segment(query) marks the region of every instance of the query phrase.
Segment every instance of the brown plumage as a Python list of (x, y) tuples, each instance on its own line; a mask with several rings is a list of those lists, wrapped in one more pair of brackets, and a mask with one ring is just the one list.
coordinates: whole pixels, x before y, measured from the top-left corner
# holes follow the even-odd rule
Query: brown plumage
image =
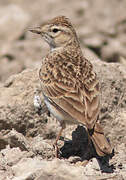
[(44, 97), (45, 103), (50, 112), (58, 119), (62, 127), (60, 132), (57, 137), (56, 144), (63, 129), (67, 123), (83, 124), (87, 129), (87, 130), (99, 156), (103, 156), (112, 152), (112, 148), (106, 139), (102, 127), (97, 121), (98, 116), (100, 108), (100, 103), (99, 96), (100, 92), (98, 79), (96, 74), (93, 70), (92, 64), (83, 56), (77, 36), (75, 31), (69, 19), (63, 16), (59, 16), (41, 25), (40, 27), (34, 28), (30, 31), (40, 34), (50, 46), (50, 51), (42, 61), (42, 65), (39, 72), (39, 76), (41, 83), (42, 90)]

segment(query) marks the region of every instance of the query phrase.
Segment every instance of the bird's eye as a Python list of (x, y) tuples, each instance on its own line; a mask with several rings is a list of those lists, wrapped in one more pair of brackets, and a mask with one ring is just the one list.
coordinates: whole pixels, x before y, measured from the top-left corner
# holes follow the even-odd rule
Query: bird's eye
[(52, 31), (55, 33), (57, 33), (59, 30), (60, 29), (54, 28)]

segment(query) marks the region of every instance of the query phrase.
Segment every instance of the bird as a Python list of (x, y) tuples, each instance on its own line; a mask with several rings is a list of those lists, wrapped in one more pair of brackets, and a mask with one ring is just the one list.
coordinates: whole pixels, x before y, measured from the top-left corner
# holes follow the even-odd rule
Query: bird
[[(33, 33), (40, 34), (43, 39), (48, 43), (50, 49), (46, 56), (42, 59), (42, 63), (39, 72), (39, 76), (41, 87), (42, 92), (46, 106), (50, 113), (59, 121), (61, 128), (56, 138), (55, 146), (57, 147), (57, 143), (61, 135), (67, 124), (72, 124), (83, 125), (86, 129), (88, 134), (89, 142), (92, 142), (98, 155), (99, 156), (103, 156), (108, 155), (112, 153), (112, 148), (110, 144), (104, 134), (104, 131), (98, 120), (101, 105), (100, 100), (100, 87), (99, 80), (91, 62), (83, 56), (78, 37), (74, 27), (71, 22), (70, 19), (65, 16), (61, 15), (47, 21), (36, 27), (30, 28), (30, 31)], [(58, 157), (58, 150), (56, 150), (56, 157)]]

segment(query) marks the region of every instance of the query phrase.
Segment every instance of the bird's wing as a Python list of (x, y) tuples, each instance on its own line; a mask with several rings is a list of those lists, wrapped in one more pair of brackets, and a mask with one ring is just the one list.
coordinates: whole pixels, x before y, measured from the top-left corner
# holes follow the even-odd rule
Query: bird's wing
[[(42, 89), (44, 95), (49, 98), (49, 100), (62, 110), (67, 113), (73, 118), (80, 122), (80, 123), (84, 124), (88, 127), (86, 128), (92, 129), (96, 121), (99, 111), (99, 86), (96, 75), (93, 71), (91, 72), (90, 73), (90, 77), (87, 78), (87, 80), (83, 78), (83, 74), (81, 75), (81, 79), (73, 77), (70, 72), (69, 70), (68, 74), (66, 68), (63, 72), (63, 66), (62, 64), (62, 69), (60, 69), (59, 65), (57, 69), (53, 67), (53, 70), (49, 70), (49, 65), (46, 64), (45, 66), (43, 65), (39, 72), (39, 77), (41, 81)], [(72, 69), (72, 73), (74, 73), (73, 71)]]

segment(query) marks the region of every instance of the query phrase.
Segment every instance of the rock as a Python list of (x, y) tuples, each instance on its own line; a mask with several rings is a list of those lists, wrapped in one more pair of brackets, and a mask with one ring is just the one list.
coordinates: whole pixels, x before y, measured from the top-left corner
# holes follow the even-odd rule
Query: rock
[[(11, 77), (5, 82), (4, 86), (0, 88), (0, 95), (1, 99), (0, 104), (0, 121), (1, 119), (0, 128), (3, 129), (9, 129), (14, 128), (20, 132), (21, 132), (26, 135), (27, 130), (34, 129), (36, 131), (35, 128), (36, 125), (39, 124), (41, 130), (42, 124), (43, 124), (47, 123), (42, 119), (44, 119), (41, 115), (41, 117), (36, 114), (33, 103), (34, 95), (34, 91), (39, 84), (37, 69), (33, 69), (35, 70), (27, 70), (20, 74), (19, 75), (15, 75)], [(30, 132), (34, 135), (35, 132)]]
[(6, 41), (11, 41), (17, 39), (20, 35), (21, 37), (22, 33), (27, 26), (30, 19), (29, 15), (22, 9), (18, 6), (14, 4), (12, 4), (5, 7), (2, 7), (0, 10), (0, 20), (1, 18), (0, 25), (0, 39)]
[(83, 38), (83, 42), (85, 45), (86, 46), (93, 49), (94, 47), (94, 49), (98, 49), (104, 44), (105, 40), (104, 36), (103, 36), (99, 34), (92, 34), (94, 35), (85, 36), (87, 37)]
[(103, 59), (107, 61), (108, 62), (120, 62), (120, 58), (121, 56), (126, 57), (125, 48), (119, 38), (113, 40), (112, 39), (108, 41), (108, 45), (103, 45), (101, 51), (101, 59)]
[[(25, 69), (34, 68), (38, 67), (41, 63), (41, 61), (42, 57), (46, 54), (48, 50), (47, 46), (44, 46), (43, 48), (43, 52), (41, 49), (41, 44), (42, 40), (40, 39), (38, 43), (38, 40), (33, 42), (27, 40), (21, 41), (20, 40), (12, 42), (8, 42), (5, 46), (2, 44), (2, 48), (0, 50), (0, 66), (2, 67), (0, 71), (0, 80), (1, 82), (5, 82), (10, 76), (21, 72)], [(26, 32), (27, 34), (29, 33), (27, 32)]]
[[(22, 150), (30, 150), (30, 145), (26, 138), (23, 136), (23, 134), (17, 132), (16, 130), (12, 129), (11, 131), (7, 132), (6, 133), (6, 129), (4, 133), (2, 130), (1, 135), (2, 133), (1, 140), (3, 140), (5, 144), (9, 144), (11, 148), (14, 147), (18, 147)], [(3, 147), (0, 148), (3, 149)]]
[[(52, 179), (59, 180), (57, 179), (65, 180), (67, 180), (65, 179), (70, 180), (74, 179), (79, 180), (83, 179), (83, 168), (81, 167), (75, 167), (61, 160), (55, 159), (51, 162), (47, 162), (45, 165), (45, 168), (42, 168), (40, 173), (41, 175), (37, 176), (35, 180), (41, 180), (45, 178), (43, 177), (47, 177), (44, 179), (49, 179), (54, 180)], [(85, 177), (85, 180), (89, 179), (86, 177)]]
[[(23, 62), (22, 64), (20, 60), (18, 61), (16, 61), (14, 55), (13, 57), (12, 53), (10, 54), (6, 53), (8, 54), (4, 54), (4, 56), (0, 58), (0, 66), (2, 67), (0, 73), (0, 78), (1, 82), (5, 82), (5, 80), (7, 80), (10, 75), (16, 74), (22, 71), (23, 69), (24, 71), (24, 67)], [(11, 58), (12, 58), (12, 60), (8, 59)], [(0, 57), (2, 55), (1, 53)]]
[(1, 150), (1, 154), (2, 154), (5, 161), (5, 164), (3, 164), (0, 165), (5, 165), (6, 164), (7, 165), (11, 166), (19, 162), (21, 158), (22, 159), (25, 155), (27, 153), (25, 151), (21, 151), (19, 147), (15, 148), (10, 148), (9, 146), (5, 149)]
[(95, 54), (97, 53), (95, 53), (88, 48), (84, 47), (82, 50), (83, 54), (85, 57), (86, 58), (93, 62), (96, 60), (96, 61), (100, 58)]
[[(121, 114), (124, 112), (125, 115), (126, 99), (126, 85), (125, 87), (126, 79), (126, 68), (123, 66), (117, 63), (118, 64), (110, 63), (112, 64), (103, 63), (100, 61), (94, 61), (94, 66), (99, 76), (100, 81), (101, 85), (101, 111), (99, 119), (104, 127), (106, 134), (108, 134), (109, 137), (111, 131), (111, 138), (113, 143), (116, 142), (115, 139), (117, 140), (117, 136), (116, 137), (115, 134), (117, 135), (116, 131), (117, 128), (118, 130), (118, 135), (122, 135), (123, 134), (121, 122), (125, 122), (123, 121), (125, 120), (119, 121), (120, 114)], [(124, 135), (122, 139), (126, 136)], [(120, 131), (119, 129), (120, 126)], [(102, 63), (102, 67), (101, 65)], [(106, 123), (106, 127), (105, 125)]]
[(42, 159), (48, 158), (48, 159), (53, 157), (53, 152), (52, 154), (53, 150), (53, 145), (49, 145), (51, 144), (47, 143), (47, 140), (43, 140), (43, 138), (39, 136), (35, 136), (37, 137), (34, 137), (31, 143), (32, 151), (36, 154), (38, 154), (42, 156), (44, 158)]
[(29, 178), (33, 179), (33, 177), (37, 171), (42, 169), (42, 168), (45, 164), (44, 162), (36, 158), (36, 159), (27, 158), (23, 158), (20, 162), (13, 166), (12, 165), (12, 170), (15, 176), (14, 176), (13, 180), (24, 179), (24, 180)]

